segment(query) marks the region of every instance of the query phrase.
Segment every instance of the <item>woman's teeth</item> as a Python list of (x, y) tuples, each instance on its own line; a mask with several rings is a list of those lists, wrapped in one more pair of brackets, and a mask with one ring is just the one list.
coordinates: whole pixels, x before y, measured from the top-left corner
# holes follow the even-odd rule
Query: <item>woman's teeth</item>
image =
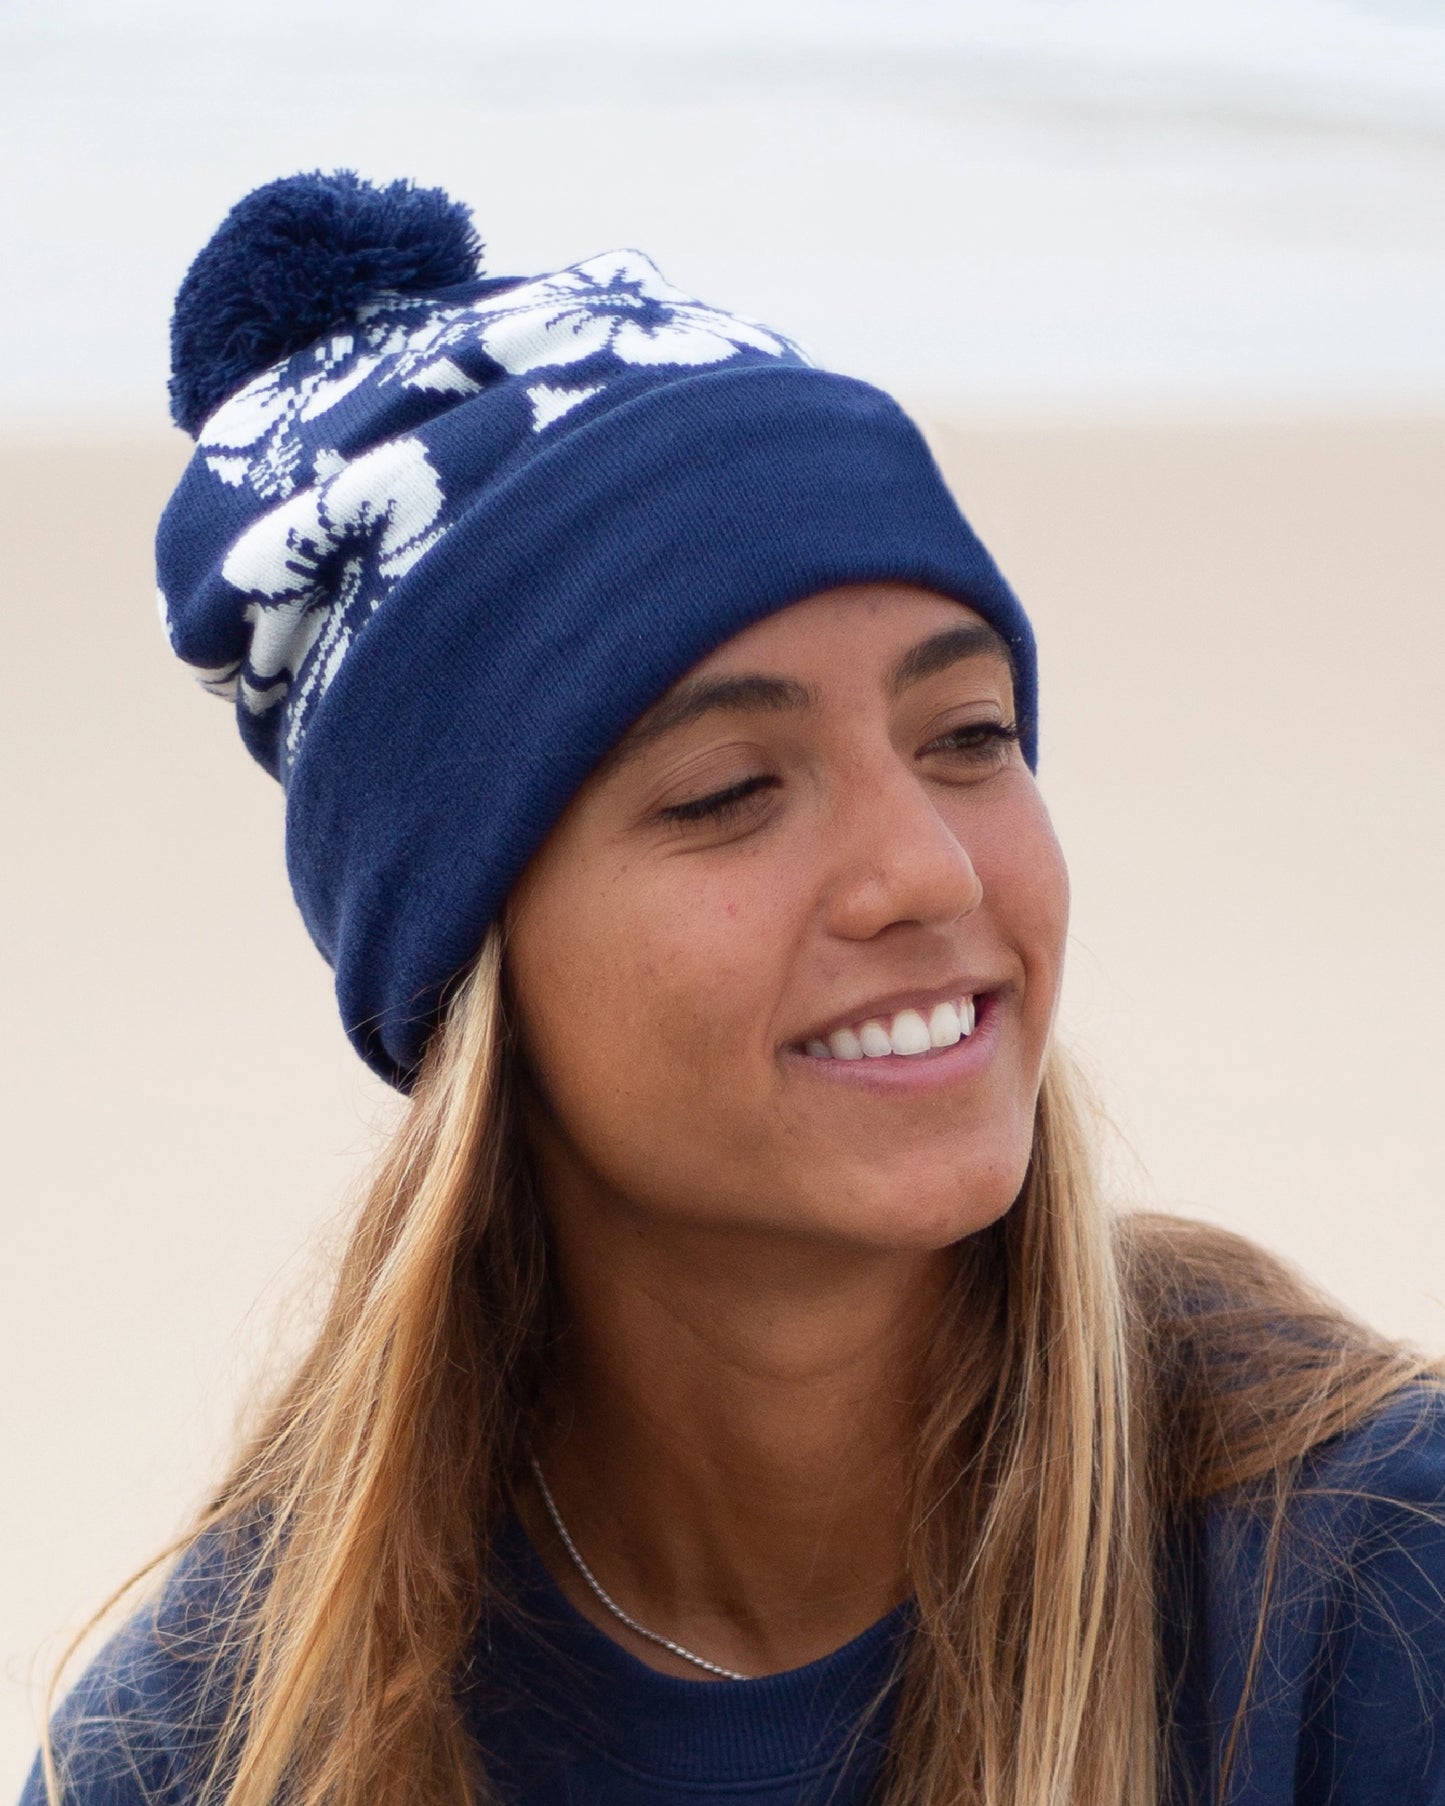
[(809, 1039), (804, 1050), (814, 1058), (848, 1060), (916, 1055), (951, 1046), (973, 1033), (976, 1023), (975, 999), (970, 995), (956, 1002), (943, 1002), (933, 1007), (926, 1016), (916, 1009), (903, 1009), (886, 1021), (872, 1018), (855, 1027), (836, 1030), (826, 1039)]

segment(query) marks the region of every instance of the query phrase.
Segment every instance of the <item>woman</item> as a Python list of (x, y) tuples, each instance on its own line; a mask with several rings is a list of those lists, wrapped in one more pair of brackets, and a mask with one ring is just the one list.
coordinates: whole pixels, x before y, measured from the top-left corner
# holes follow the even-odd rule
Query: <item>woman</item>
[(186, 1539), (158, 1596), (103, 1652), (62, 1707), (25, 1804), (466, 1802), (863, 1801), (1014, 1806), (1445, 1802), (1445, 1422), (1435, 1370), (1344, 1318), (1249, 1244), (1168, 1220), (1111, 1221), (1099, 1208), (1067, 1072), (1050, 1044), (1067, 920), (1067, 875), (1036, 785), (1035, 650), (1022, 609), (955, 507), (912, 424), (877, 390), (818, 370), (779, 335), (681, 296), (631, 252), (527, 282), (479, 279), (467, 216), (441, 194), (300, 176), (248, 196), (196, 262), (176, 304), (173, 405), (199, 447), (160, 530), (162, 604), (174, 649), (236, 707), (243, 738), (286, 786), (290, 877), (359, 1051), (413, 1101), (367, 1199), (316, 1342)]

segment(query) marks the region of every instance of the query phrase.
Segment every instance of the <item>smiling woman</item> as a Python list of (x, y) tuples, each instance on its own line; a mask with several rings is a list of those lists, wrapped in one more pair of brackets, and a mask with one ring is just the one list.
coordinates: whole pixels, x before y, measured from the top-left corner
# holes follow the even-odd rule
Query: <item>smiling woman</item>
[[(545, 1104), (531, 1137), (553, 1213), (611, 1240), (643, 1202), (676, 1234), (893, 1248), (950, 1245), (1002, 1215), (1017, 1194), (1029, 1159), (1034, 1109), (1061, 973), (1068, 901), (1063, 863), (1036, 785), (1019, 752), (1010, 664), (1002, 639), (955, 602), (908, 587), (843, 588), (797, 603), (734, 636), (649, 714), (600, 773), (585, 783), (515, 888), (508, 910), (508, 963), (528, 1069)], [(700, 1247), (688, 1270), (713, 1270)]]
[(816, 369), (784, 338), (678, 294), (633, 252), (532, 281), (479, 278), (467, 216), (442, 196), (337, 177), (295, 177), (246, 198), (193, 267), (176, 307), (174, 403), (199, 448), (161, 527), (159, 566), (171, 643), (207, 686), (233, 698), (246, 744), (286, 784), (289, 873), (359, 1052), (412, 1099), (359, 1216), (322, 1329), (137, 1612), (59, 1706), (25, 1806), (424, 1806), (887, 1801), (888, 1806), (1430, 1806), (1445, 1794), (1445, 1421), (1438, 1370), (1342, 1315), (1255, 1247), (1179, 1221), (1109, 1216), (1053, 1029), (1069, 914), (1067, 873), (1038, 785), (1034, 641), (1019, 603), (961, 516), (910, 421), (877, 390)]

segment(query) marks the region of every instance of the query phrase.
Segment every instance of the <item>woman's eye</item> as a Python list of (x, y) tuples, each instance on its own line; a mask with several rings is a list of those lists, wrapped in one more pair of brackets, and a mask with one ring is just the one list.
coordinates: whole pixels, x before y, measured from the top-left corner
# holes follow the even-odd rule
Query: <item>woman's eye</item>
[(1018, 727), (1012, 723), (993, 721), (981, 721), (962, 725), (935, 739), (923, 750), (927, 754), (937, 753), (972, 768), (993, 768), (1006, 763), (1012, 747), (1020, 738)]
[(714, 826), (729, 822), (745, 813), (750, 803), (763, 792), (777, 787), (779, 779), (769, 776), (755, 776), (743, 780), (715, 793), (663, 808), (660, 812), (662, 819), (680, 825), (703, 823)]

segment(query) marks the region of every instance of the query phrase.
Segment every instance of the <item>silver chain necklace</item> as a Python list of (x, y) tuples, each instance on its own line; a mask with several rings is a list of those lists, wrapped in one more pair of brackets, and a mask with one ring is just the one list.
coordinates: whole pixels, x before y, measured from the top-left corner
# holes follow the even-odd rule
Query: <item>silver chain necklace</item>
[(621, 1608), (600, 1584), (582, 1557), (565, 1525), (535, 1457), (530, 1457), (530, 1464), (550, 1520), (574, 1566), (589, 1589), (606, 1610), (637, 1635), (704, 1671), (724, 1679), (739, 1681), (751, 1678), (714, 1663), (692, 1652), (675, 1642), (645, 1627)]

